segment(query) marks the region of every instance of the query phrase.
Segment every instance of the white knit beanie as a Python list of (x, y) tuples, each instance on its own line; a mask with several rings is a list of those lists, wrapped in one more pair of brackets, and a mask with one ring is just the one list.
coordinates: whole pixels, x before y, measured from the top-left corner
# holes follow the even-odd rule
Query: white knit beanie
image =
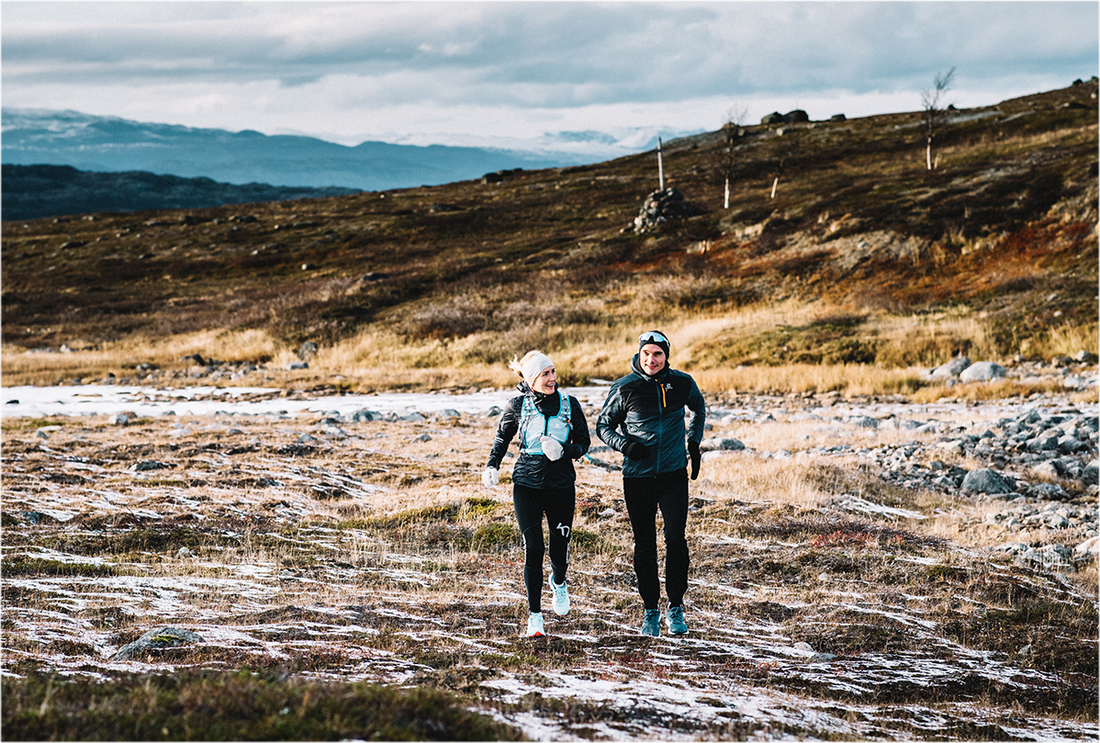
[(513, 359), (509, 366), (521, 376), (528, 386), (532, 386), (535, 380), (543, 370), (554, 365), (551, 359), (544, 354), (538, 351), (531, 351), (525, 355), (522, 360)]

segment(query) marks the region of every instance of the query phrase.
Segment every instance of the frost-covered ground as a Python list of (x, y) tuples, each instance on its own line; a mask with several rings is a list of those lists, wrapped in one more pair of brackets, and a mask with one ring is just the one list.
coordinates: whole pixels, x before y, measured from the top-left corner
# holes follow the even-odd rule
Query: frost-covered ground
[[(746, 401), (714, 411), (712, 436), (738, 436), (750, 449), (709, 458), (693, 488), (689, 526), (693, 565), (686, 613), (692, 630), (685, 638), (642, 638), (630, 559), (630, 538), (613, 453), (598, 450), (578, 464), (578, 502), (570, 575), (573, 610), (564, 618), (546, 611), (549, 638), (519, 637), (525, 613), (519, 544), (507, 486), (485, 491), (478, 480), (496, 425), (487, 413), (510, 393), (312, 397), (269, 390), (161, 390), (93, 386), (3, 389), (3, 674), (22, 675), (33, 663), (69, 674), (169, 673), (180, 666), (284, 671), (308, 676), (447, 688), (537, 739), (859, 738), (866, 739), (1096, 740), (1096, 591), (1079, 577), (1086, 564), (1051, 570), (990, 553), (981, 511), (990, 505), (956, 494), (908, 491), (885, 481), (864, 460), (812, 453), (829, 442), (884, 443), (902, 433), (867, 429), (854, 418), (959, 420), (977, 430), (1026, 410), (1067, 407), (1061, 400), (930, 406), (785, 399)], [(110, 657), (146, 631), (164, 625), (196, 632), (202, 642), (129, 659)], [(776, 481), (816, 489), (831, 497), (781, 500)], [(604, 389), (577, 389), (593, 424)], [(932, 432), (910, 435), (924, 447), (933, 447)], [(381, 420), (352, 419), (360, 410), (382, 413)]]

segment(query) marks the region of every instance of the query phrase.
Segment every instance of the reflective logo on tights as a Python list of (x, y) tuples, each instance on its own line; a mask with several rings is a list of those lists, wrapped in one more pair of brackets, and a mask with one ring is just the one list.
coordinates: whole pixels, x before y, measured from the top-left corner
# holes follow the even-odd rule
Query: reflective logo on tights
[(570, 532), (570, 527), (561, 523), (560, 522), (556, 528), (560, 531), (565, 538), (569, 538)]

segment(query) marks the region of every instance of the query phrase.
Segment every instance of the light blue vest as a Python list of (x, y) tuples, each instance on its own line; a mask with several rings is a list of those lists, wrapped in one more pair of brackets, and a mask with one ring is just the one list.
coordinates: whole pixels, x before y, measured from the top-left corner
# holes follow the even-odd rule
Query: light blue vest
[(560, 398), (559, 413), (552, 417), (546, 417), (536, 408), (533, 398), (529, 395), (524, 396), (519, 430), (522, 453), (537, 455), (543, 453), (540, 437), (548, 435), (564, 445), (567, 441), (571, 430), (570, 414), (571, 408), (568, 396), (559, 390), (557, 392)]

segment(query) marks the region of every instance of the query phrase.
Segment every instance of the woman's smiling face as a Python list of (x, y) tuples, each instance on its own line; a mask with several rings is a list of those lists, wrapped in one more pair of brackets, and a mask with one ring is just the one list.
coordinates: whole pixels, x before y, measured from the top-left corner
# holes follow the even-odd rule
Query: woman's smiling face
[(533, 390), (544, 394), (549, 394), (554, 392), (556, 388), (556, 370), (552, 365), (542, 370), (531, 385)]

